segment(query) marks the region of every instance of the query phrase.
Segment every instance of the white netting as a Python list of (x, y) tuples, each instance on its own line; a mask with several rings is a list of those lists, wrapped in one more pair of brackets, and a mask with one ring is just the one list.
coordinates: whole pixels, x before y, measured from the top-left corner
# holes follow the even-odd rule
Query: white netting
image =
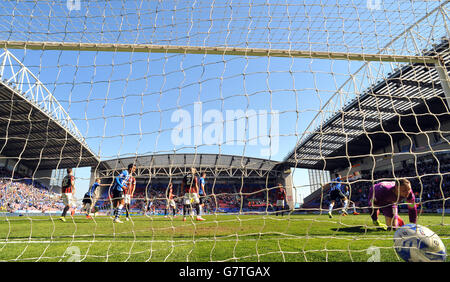
[[(449, 77), (449, 1), (97, 1), (69, 0), (65, 1), (4, 1), (0, 3), (0, 88), (1, 129), (0, 174), (1, 203), (5, 220), (0, 223), (0, 260), (61, 261), (74, 260), (97, 261), (335, 261), (400, 260), (393, 250), (392, 233), (376, 233), (368, 213), (352, 218), (326, 217), (328, 198), (321, 186), (331, 180), (330, 173), (358, 174), (348, 180), (351, 190), (350, 198), (360, 213), (367, 213), (367, 189), (377, 181), (406, 177), (411, 180), (421, 212), (419, 222), (428, 226), (448, 243), (448, 140), (450, 125), (448, 117)], [(184, 192), (180, 186), (183, 177), (191, 167), (206, 173), (205, 222), (164, 216), (168, 184), (173, 183), (176, 203), (180, 211)], [(112, 224), (110, 185), (130, 163), (136, 163), (137, 184), (131, 207), (131, 222)], [(60, 198), (60, 184), (67, 168), (74, 168), (77, 211), (73, 218), (68, 214), (64, 223), (58, 219), (64, 206)], [(96, 191), (98, 216), (89, 221), (79, 209), (84, 196), (98, 176), (104, 185)], [(279, 184), (286, 188), (284, 215), (277, 214)], [(141, 211), (148, 207), (147, 216)]]

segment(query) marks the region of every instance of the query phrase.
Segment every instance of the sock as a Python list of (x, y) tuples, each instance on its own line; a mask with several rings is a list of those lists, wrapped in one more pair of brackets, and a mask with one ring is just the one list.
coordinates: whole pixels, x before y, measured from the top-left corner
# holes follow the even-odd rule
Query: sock
[(114, 211), (115, 217), (117, 220), (120, 216), (120, 214), (123, 207), (123, 205), (119, 205)]
[(329, 213), (331, 213), (334, 206), (334, 204), (330, 203), (329, 206)]
[(346, 213), (348, 205), (348, 200), (345, 200), (344, 203), (343, 211), (345, 211)]
[(200, 208), (199, 204), (196, 204), (195, 207), (195, 211), (198, 218), (200, 215)]
[(378, 221), (379, 210), (377, 209), (371, 208), (370, 215), (371, 213), (371, 217), (373, 221), (373, 222)]
[(69, 206), (65, 206), (64, 211), (63, 209), (62, 217), (65, 217), (67, 212), (68, 211), (70, 207)]
[(85, 209), (87, 215), (91, 214), (90, 213), (90, 204), (86, 204)]

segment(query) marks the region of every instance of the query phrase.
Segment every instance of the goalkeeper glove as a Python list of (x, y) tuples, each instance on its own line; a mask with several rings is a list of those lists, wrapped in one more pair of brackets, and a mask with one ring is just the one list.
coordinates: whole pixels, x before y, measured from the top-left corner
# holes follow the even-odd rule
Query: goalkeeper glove
[(375, 219), (373, 222), (375, 226), (381, 227), (382, 229), (386, 231), (387, 229), (387, 225), (382, 223), (378, 220), (375, 221)]

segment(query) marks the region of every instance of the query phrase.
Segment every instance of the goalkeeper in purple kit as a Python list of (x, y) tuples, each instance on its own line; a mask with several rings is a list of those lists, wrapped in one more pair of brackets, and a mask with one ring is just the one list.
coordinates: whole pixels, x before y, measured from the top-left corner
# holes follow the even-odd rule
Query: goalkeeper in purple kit
[[(398, 214), (398, 204), (407, 203), (410, 223), (416, 223), (417, 219), (417, 207), (416, 207), (414, 194), (409, 180), (403, 178), (396, 181), (385, 181), (376, 184), (370, 188), (368, 198), (371, 217), (374, 224), (386, 230), (389, 228), (396, 228), (405, 224)], [(378, 219), (378, 215), (380, 211), (385, 216), (386, 224), (381, 223)]]

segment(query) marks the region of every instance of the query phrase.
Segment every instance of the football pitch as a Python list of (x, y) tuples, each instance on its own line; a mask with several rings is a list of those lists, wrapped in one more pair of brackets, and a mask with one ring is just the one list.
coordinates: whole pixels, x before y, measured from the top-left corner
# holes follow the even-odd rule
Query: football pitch
[[(68, 262), (72, 261), (95, 262), (327, 262), (365, 262), (370, 261), (397, 262), (402, 260), (396, 255), (393, 245), (394, 231), (384, 231), (373, 226), (367, 214), (343, 216), (336, 215), (331, 219), (326, 215), (286, 215), (282, 216), (268, 215), (207, 215), (204, 223), (189, 219), (183, 223), (181, 216), (173, 219), (162, 216), (133, 216), (131, 221), (114, 224), (109, 216), (99, 216), (91, 220), (81, 216), (68, 217), (66, 222), (60, 221), (58, 217), (5, 217), (0, 219), (0, 261)], [(439, 235), (449, 251), (450, 241), (450, 217), (437, 215), (421, 215), (417, 223), (428, 227)]]

